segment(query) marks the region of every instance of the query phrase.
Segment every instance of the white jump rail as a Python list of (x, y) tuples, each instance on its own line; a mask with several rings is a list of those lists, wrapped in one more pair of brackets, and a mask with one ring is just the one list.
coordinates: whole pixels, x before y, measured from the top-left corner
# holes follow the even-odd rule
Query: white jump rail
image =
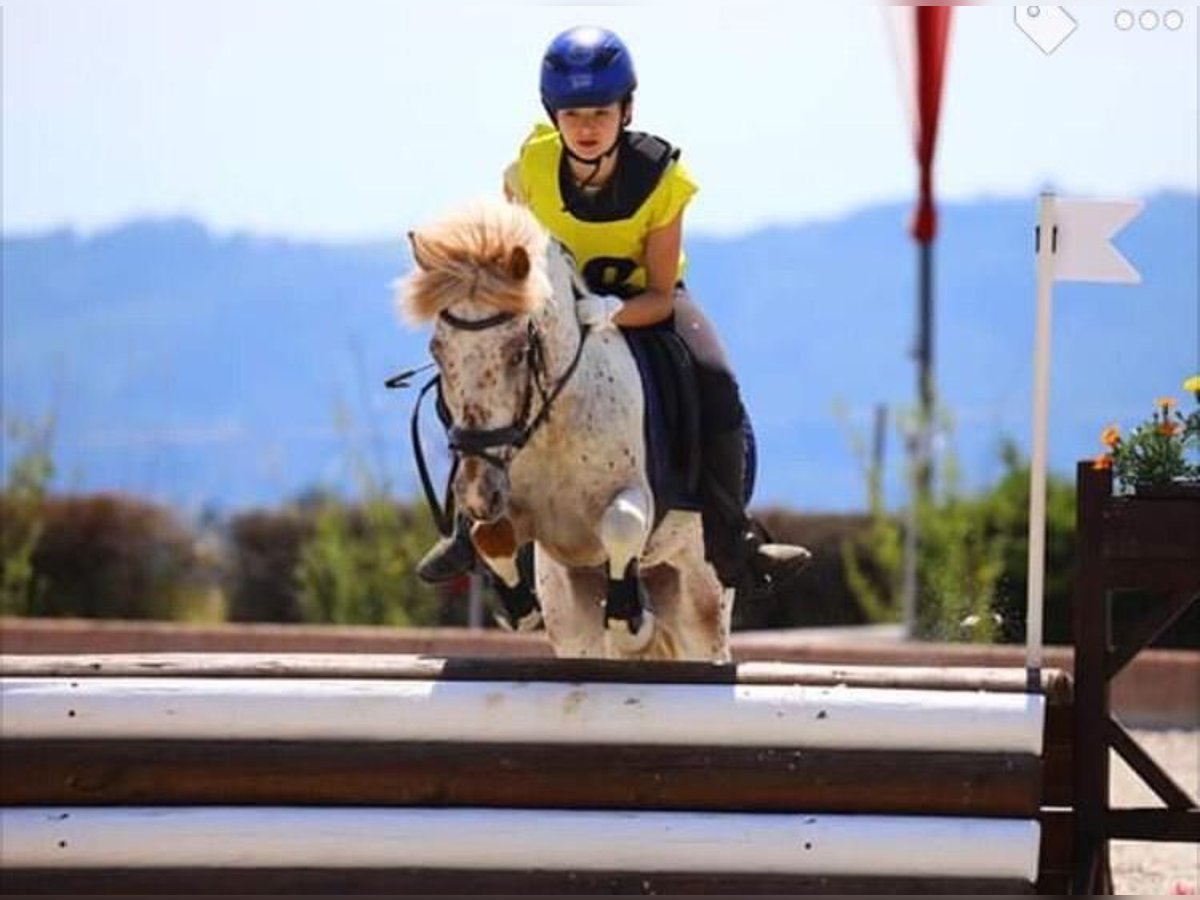
[(1042, 753), (1045, 699), (1037, 694), (779, 685), (652, 684), (509, 682), (133, 677), (13, 677), (0, 679), (0, 736), (7, 738), (62, 738), (384, 740), (791, 747)]
[(1035, 879), (1040, 835), (1038, 822), (1018, 820), (889, 816), (420, 808), (395, 809), (331, 808), (12, 808), (0, 811), (0, 865), (6, 868), (303, 867), (317, 860), (326, 868), (402, 867), (470, 869), (564, 869), (584, 871), (619, 869), (648, 872), (862, 875)]

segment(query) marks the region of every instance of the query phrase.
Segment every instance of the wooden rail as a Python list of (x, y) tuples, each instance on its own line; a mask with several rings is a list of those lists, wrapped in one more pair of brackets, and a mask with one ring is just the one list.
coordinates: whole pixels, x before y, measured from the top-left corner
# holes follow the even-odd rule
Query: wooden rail
[[(1055, 807), (1072, 803), (1071, 681), (1061, 671), (1043, 670), (1031, 685), (1024, 671), (755, 663), (723, 666), (531, 659), (446, 660), (418, 657), (170, 655), (0, 658), (9, 714), (3, 724), (4, 888), (9, 891), (202, 891), (468, 892), (486, 890), (540, 893), (616, 890), (695, 893), (1060, 892), (1071, 872), (1071, 819)], [(395, 715), (415, 729), (426, 715), (413, 702), (450, 713), (449, 696), (480, 694), (479, 714), (454, 713), (465, 730), (459, 740), (397, 739), (392, 725), (347, 720), (319, 726), (310, 740), (256, 737), (254, 708), (235, 698), (273, 685), (264, 696), (335, 689), (383, 700), (368, 717)], [(522, 863), (523, 845), (509, 847), (504, 868), (479, 860), (447, 868), (436, 851), (421, 865), (384, 865), (389, 849), (364, 866), (353, 856), (383, 830), (405, 846), (425, 838), (426, 825), (453, 811), (464, 817), (450, 832), (483, 848), (489, 836), (514, 830), (505, 817), (533, 815), (550, 840), (570, 833), (555, 871)], [(702, 714), (679, 722), (711, 737), (697, 742), (668, 728), (656, 743), (637, 742), (638, 719), (599, 744), (568, 729), (569, 742), (497, 740), (485, 708), (524, 697), (553, 721), (588, 708), (617, 711), (636, 699), (658, 719), (696, 704)], [(968, 733), (998, 734), (984, 709), (1007, 710), (1015, 728), (1034, 709), (1036, 738), (1004, 751), (978, 746)], [(285, 815), (284, 836), (271, 840), (274, 864), (254, 864), (258, 816)], [(796, 723), (788, 741), (763, 744), (754, 724), (713, 729), (706, 719), (771, 723), (777, 714)], [(208, 690), (231, 717), (227, 735), (209, 734)], [(111, 716), (129, 716), (155, 737), (113, 736)], [(879, 702), (887, 718), (852, 727), (857, 702)], [(681, 854), (675, 868), (641, 858), (642, 844)], [(847, 746), (820, 746), (825, 725), (840, 727)], [(330, 821), (358, 837), (351, 845), (330, 844)], [(642, 862), (630, 869), (603, 865), (605, 858)], [(318, 714), (302, 702), (291, 706), (306, 718)], [(960, 724), (935, 725), (948, 709)], [(562, 812), (569, 815), (552, 829), (543, 821)], [(338, 730), (364, 737), (338, 740)], [(161, 858), (147, 848), (170, 847)]]

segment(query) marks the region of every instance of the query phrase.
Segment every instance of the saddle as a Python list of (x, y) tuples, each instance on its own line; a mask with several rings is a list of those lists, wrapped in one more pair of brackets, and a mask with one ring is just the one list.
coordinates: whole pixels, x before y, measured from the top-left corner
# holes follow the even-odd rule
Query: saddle
[(639, 369), (645, 402), (644, 433), (647, 455), (648, 478), (655, 500), (656, 526), (669, 510), (699, 511), (701, 507), (700, 482), (702, 468), (700, 401), (694, 364), (689, 351), (669, 320), (661, 325), (622, 331)]
[[(656, 526), (669, 510), (702, 511), (701, 481), (703, 469), (701, 407), (698, 378), (691, 353), (673, 328), (673, 319), (658, 325), (622, 331), (638, 368), (644, 397), (644, 436), (647, 456), (648, 478), (655, 501)], [(743, 422), (745, 437), (745, 495), (742, 502), (748, 502), (753, 492), (757, 471), (757, 446), (751, 423), (747, 415)], [(436, 378), (426, 384), (421, 394), (435, 386), (435, 410), (443, 426), (449, 429), (452, 418), (442, 395), (440, 384)], [(443, 533), (449, 533), (450, 504), (443, 514), (425, 476), (426, 497)], [(404, 387), (415, 370), (390, 378), (387, 387)], [(414, 407), (413, 426), (414, 449), (420, 451), (415, 429), (420, 403)]]

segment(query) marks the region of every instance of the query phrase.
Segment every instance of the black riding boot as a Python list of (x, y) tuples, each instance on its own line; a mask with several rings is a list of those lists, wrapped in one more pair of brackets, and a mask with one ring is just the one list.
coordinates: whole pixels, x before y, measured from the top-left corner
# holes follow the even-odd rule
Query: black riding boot
[(470, 537), (470, 526), (464, 516), (456, 514), (452, 534), (442, 538), (426, 553), (418, 564), (416, 570), (418, 577), (427, 583), (438, 583), (452, 580), (470, 572), (476, 563), (475, 549)]
[(787, 580), (805, 568), (811, 559), (811, 553), (804, 547), (770, 542), (765, 530), (747, 516), (745, 509), (745, 436), (741, 427), (711, 435), (705, 447), (702, 486), (703, 507), (702, 514), (706, 558), (714, 567), (724, 587), (759, 590)]

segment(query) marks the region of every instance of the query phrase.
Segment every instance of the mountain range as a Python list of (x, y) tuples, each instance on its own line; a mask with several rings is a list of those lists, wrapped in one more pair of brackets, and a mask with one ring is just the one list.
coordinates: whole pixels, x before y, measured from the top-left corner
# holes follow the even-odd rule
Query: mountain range
[[(272, 504), (319, 487), (352, 492), (362, 470), (387, 478), (400, 494), (415, 495), (416, 481), (406, 437), (412, 393), (386, 391), (382, 382), (398, 370), (425, 361), (426, 335), (402, 325), (393, 310), (390, 283), (410, 265), (404, 237), (354, 244), (303, 242), (277, 236), (219, 234), (190, 219), (138, 220), (86, 236), (68, 229), (3, 238), (3, 401), (6, 420), (55, 415), (56, 488), (63, 490), (125, 489), (195, 512)], [(714, 319), (735, 364), (761, 449), (756, 503), (830, 512), (864, 507), (866, 479), (854, 446), (868, 444), (875, 406), (888, 407), (887, 499), (902, 503), (903, 450), (895, 425), (915, 403), (916, 251), (906, 232), (909, 207), (892, 204), (865, 208), (837, 219), (771, 227), (734, 237), (688, 236), (689, 286)], [(1068, 475), (1075, 460), (1097, 453), (1099, 429), (1114, 420), (1127, 428), (1149, 415), (1155, 397), (1180, 394), (1181, 381), (1200, 368), (1197, 195), (1167, 192), (1147, 198), (1145, 212), (1118, 236), (1117, 244), (1144, 276), (1140, 286), (1059, 283), (1054, 298), (1050, 450), (1052, 467)], [(952, 425), (939, 449), (957, 460), (966, 488), (986, 484), (999, 472), (1001, 443), (1029, 444), (1035, 285), (1033, 239), (1036, 197), (944, 204), (935, 259), (935, 370), (940, 402)], [(436, 449), (439, 440), (431, 418), (425, 432)], [(19, 448), (6, 440), (5, 461)]]

